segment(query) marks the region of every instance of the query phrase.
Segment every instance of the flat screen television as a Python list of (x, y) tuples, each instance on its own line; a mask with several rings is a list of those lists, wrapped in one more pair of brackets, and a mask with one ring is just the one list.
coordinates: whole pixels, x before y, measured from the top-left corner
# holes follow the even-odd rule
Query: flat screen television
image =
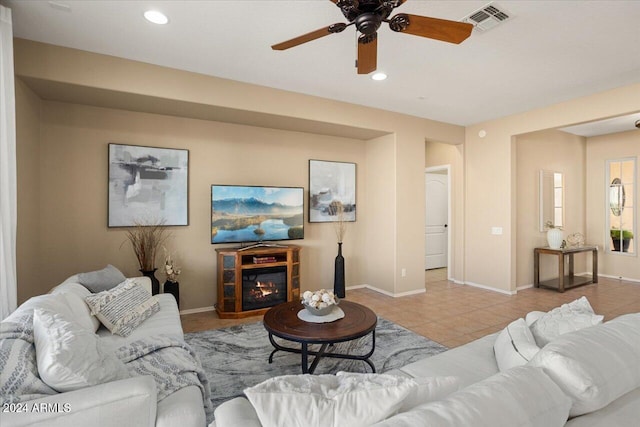
[(302, 187), (241, 186), (237, 185), (211, 185), (211, 243), (249, 243), (253, 242), (264, 243), (285, 240), (304, 239), (304, 200), (304, 191)]

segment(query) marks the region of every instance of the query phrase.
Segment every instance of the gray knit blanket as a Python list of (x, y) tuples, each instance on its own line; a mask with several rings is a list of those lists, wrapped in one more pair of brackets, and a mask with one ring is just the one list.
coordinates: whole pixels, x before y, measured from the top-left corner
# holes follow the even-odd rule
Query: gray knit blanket
[(57, 392), (44, 383), (38, 375), (36, 355), (33, 333), (33, 311), (18, 318), (16, 322), (0, 322), (0, 405), (13, 404), (43, 397), (47, 395), (56, 394)]
[(116, 352), (117, 357), (125, 363), (130, 374), (139, 376), (148, 375), (152, 376), (156, 383), (158, 394), (158, 402), (179, 389), (193, 385), (198, 387), (202, 392), (205, 409), (211, 405), (209, 382), (198, 357), (191, 347), (180, 338), (170, 335), (159, 335), (141, 339), (119, 348)]
[[(126, 365), (131, 376), (151, 375), (156, 382), (159, 401), (178, 390), (191, 385), (197, 386), (202, 392), (205, 409), (211, 405), (209, 383), (196, 353), (179, 337), (167, 335), (159, 335), (135, 341), (118, 349), (115, 353)], [(12, 322), (0, 322), (0, 405), (23, 402), (58, 393), (39, 378), (37, 366), (36, 351), (33, 335), (33, 312), (31, 311)]]

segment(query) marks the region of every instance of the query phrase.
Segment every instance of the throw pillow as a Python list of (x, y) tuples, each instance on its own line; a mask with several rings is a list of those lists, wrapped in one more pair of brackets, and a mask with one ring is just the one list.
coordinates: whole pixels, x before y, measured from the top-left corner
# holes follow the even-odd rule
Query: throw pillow
[(105, 268), (101, 270), (83, 273), (78, 274), (78, 282), (94, 293), (96, 293), (114, 288), (116, 286), (121, 283), (126, 279), (122, 272), (121, 272), (115, 267), (109, 264)]
[(540, 349), (536, 344), (536, 342), (531, 332), (524, 319), (520, 318), (508, 325), (498, 336), (494, 345), (494, 350), (496, 361), (500, 371), (505, 371), (514, 367), (525, 365)]
[(351, 427), (368, 426), (384, 419), (397, 412), (405, 398), (415, 391), (417, 385), (413, 380), (396, 376), (380, 374), (362, 374), (346, 373), (339, 375), (292, 375), (272, 378), (243, 391), (254, 407), (263, 427), (300, 426), (328, 427), (347, 426)]
[(555, 308), (539, 318), (531, 324), (530, 328), (537, 344), (541, 348), (562, 334), (575, 331), (602, 323), (604, 316), (599, 315), (595, 315), (587, 299), (584, 296), (574, 301)]
[(66, 291), (64, 292), (60, 292), (56, 294), (64, 299), (73, 314), (73, 320), (91, 332), (96, 332), (99, 327), (100, 322), (96, 317), (92, 315), (88, 306), (85, 302), (84, 299), (75, 293)]
[(640, 386), (640, 312), (622, 316), (606, 323), (559, 337), (544, 348), (531, 360), (530, 365), (544, 368), (545, 371), (573, 401), (570, 414), (576, 416), (595, 411), (604, 407), (626, 393)]
[(92, 293), (84, 286), (76, 282), (66, 281), (51, 290), (53, 294), (68, 293), (72, 293), (78, 296), (81, 301), (81, 305), (76, 304), (73, 308), (75, 313), (79, 316), (88, 315), (91, 321), (93, 331), (96, 332), (100, 326), (100, 322), (96, 317), (92, 315), (90, 310), (84, 299)]
[(91, 308), (91, 313), (97, 316), (100, 321), (114, 334), (126, 337), (136, 328), (147, 319), (159, 311), (160, 308), (158, 300), (142, 287), (129, 279), (127, 279), (113, 289), (88, 296), (84, 299)]
[(373, 426), (376, 427), (414, 427), (418, 426), (441, 427), (537, 427), (564, 426), (568, 417), (571, 401), (553, 381), (541, 369), (523, 365), (497, 374), (454, 393), (442, 400), (423, 404), (407, 412), (400, 413)]
[(38, 308), (34, 310), (33, 327), (38, 371), (41, 378), (48, 386), (60, 392), (65, 392), (129, 377), (126, 367), (115, 355), (102, 347), (98, 336), (61, 314)]

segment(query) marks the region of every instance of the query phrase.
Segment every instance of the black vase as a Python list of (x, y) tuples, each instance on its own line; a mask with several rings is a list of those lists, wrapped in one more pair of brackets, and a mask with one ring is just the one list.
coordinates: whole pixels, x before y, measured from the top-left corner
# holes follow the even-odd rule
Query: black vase
[(345, 298), (345, 275), (344, 258), (342, 255), (342, 242), (338, 242), (338, 254), (335, 259), (334, 287), (334, 294), (339, 298)]
[(158, 269), (154, 268), (155, 269), (147, 271), (140, 269), (142, 270), (138, 270), (146, 277), (149, 277), (151, 281), (152, 289), (152, 295), (155, 295), (159, 293), (160, 284), (158, 279), (155, 276), (155, 271)]
[(179, 282), (175, 281), (177, 282), (167, 280), (164, 284), (163, 287), (163, 293), (169, 293), (173, 295), (175, 298), (179, 309)]

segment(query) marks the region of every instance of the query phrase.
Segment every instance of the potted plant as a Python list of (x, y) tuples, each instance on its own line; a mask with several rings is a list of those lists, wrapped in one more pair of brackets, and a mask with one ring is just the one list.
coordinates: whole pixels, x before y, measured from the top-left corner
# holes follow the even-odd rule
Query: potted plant
[(164, 222), (150, 222), (148, 223), (136, 222), (134, 227), (127, 230), (127, 237), (132, 246), (140, 267), (139, 271), (144, 275), (150, 278), (152, 283), (152, 294), (159, 294), (159, 282), (154, 274), (157, 269), (155, 265), (157, 249), (169, 236), (164, 226)]
[(165, 272), (167, 280), (164, 284), (163, 288), (163, 292), (172, 294), (174, 296), (179, 308), (179, 287), (178, 276), (180, 275), (181, 271), (177, 266), (170, 252), (165, 248), (164, 249), (165, 257)]
[(634, 237), (633, 232), (630, 230), (610, 229), (610, 235), (612, 239), (613, 243), (613, 251), (621, 251), (621, 247), (623, 252), (627, 252), (630, 244), (631, 239)]

